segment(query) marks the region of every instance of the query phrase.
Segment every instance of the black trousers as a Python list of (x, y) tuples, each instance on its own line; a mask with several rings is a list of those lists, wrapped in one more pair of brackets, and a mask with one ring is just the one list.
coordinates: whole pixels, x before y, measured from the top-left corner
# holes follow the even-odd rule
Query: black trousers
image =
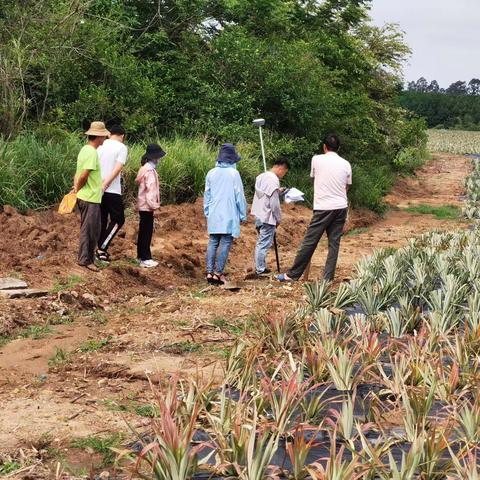
[(101, 231), (98, 243), (98, 247), (100, 250), (107, 251), (113, 239), (125, 222), (125, 218), (123, 200), (120, 194), (105, 192), (103, 195), (101, 205)]
[(326, 230), (328, 238), (328, 253), (323, 278), (331, 282), (334, 278), (338, 257), (341, 237), (347, 216), (347, 209), (341, 209), (337, 210), (318, 210), (314, 211), (313, 216), (302, 243), (298, 251), (293, 265), (286, 275), (295, 280), (300, 279), (312, 257), (323, 234)]
[(137, 258), (142, 261), (146, 260), (150, 260), (152, 258), (150, 246), (153, 232), (154, 222), (154, 216), (153, 211), (140, 211), (139, 213), (140, 219), (137, 242)]
[(80, 228), (79, 243), (78, 264), (82, 266), (86, 266), (94, 263), (94, 253), (101, 227), (101, 222), (100, 203), (92, 203), (78, 199), (77, 203), (80, 213)]

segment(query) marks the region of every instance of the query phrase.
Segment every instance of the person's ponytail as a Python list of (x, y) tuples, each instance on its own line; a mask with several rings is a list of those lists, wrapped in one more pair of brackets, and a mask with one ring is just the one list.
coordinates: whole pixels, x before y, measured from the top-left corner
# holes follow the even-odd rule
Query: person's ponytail
[(150, 158), (148, 154), (144, 154), (141, 158), (141, 165), (143, 166), (148, 162), (150, 161)]

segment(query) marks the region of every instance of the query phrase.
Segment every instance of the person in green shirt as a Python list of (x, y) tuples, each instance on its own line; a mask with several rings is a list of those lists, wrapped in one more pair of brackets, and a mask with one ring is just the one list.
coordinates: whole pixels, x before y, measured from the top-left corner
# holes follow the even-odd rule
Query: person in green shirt
[(73, 190), (77, 196), (77, 204), (79, 208), (81, 221), (80, 228), (78, 264), (96, 273), (99, 269), (94, 262), (94, 257), (96, 248), (101, 231), (101, 205), (103, 190), (99, 159), (97, 150), (109, 135), (109, 131), (105, 127), (104, 122), (92, 122), (89, 130), (85, 133), (88, 139), (87, 143), (80, 151), (77, 158), (77, 165)]

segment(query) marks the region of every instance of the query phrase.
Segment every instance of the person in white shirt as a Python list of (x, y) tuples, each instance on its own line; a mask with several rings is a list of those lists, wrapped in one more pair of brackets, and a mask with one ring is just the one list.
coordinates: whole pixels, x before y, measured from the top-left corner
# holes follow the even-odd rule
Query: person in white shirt
[(276, 278), (282, 282), (295, 281), (300, 279), (311, 259), (325, 230), (328, 237), (328, 253), (323, 276), (325, 280), (330, 281), (334, 279), (342, 233), (347, 216), (348, 204), (347, 193), (352, 183), (352, 171), (350, 163), (338, 155), (340, 144), (340, 138), (332, 133), (325, 138), (323, 149), (325, 154), (313, 156), (310, 176), (314, 179), (314, 197), (313, 216), (302, 243), (298, 251), (293, 266), (285, 273), (280, 275)]
[(266, 266), (266, 256), (273, 243), (277, 227), (281, 221), (280, 192), (280, 181), (286, 174), (290, 168), (287, 160), (281, 159), (275, 162), (271, 170), (261, 174), (256, 178), (255, 193), (252, 205), (251, 214), (255, 216), (258, 235), (255, 252), (255, 258), (256, 274), (261, 276), (272, 273)]
[(98, 243), (98, 248), (96, 254), (97, 259), (103, 261), (109, 261), (108, 249), (113, 239), (125, 222), (124, 206), (122, 196), (121, 173), (127, 160), (128, 150), (124, 144), (125, 132), (124, 128), (118, 124), (110, 128), (110, 136), (98, 150), (102, 180), (103, 180), (103, 193), (101, 205), (101, 232)]

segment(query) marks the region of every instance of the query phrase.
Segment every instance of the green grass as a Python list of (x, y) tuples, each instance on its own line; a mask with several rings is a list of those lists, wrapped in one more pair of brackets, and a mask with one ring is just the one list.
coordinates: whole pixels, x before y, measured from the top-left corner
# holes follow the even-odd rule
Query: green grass
[[(84, 144), (83, 136), (65, 133), (48, 141), (32, 133), (24, 133), (11, 140), (0, 139), (0, 205), (9, 204), (21, 210), (47, 208), (56, 204), (71, 188), (78, 152)], [(191, 138), (175, 137), (150, 140), (160, 143), (168, 154), (158, 166), (161, 186), (163, 204), (193, 201), (199, 196), (203, 194), (205, 175), (215, 164), (218, 149), (201, 137)], [(238, 167), (248, 193), (252, 194), (256, 176), (261, 170), (261, 164), (258, 157), (258, 144), (240, 143), (236, 146), (243, 157)], [(146, 148), (143, 144), (129, 144), (129, 157), (124, 174), (125, 195), (128, 200), (132, 200), (136, 195), (137, 189), (135, 178), (140, 165), (140, 159)], [(64, 284), (59, 284), (59, 288), (69, 288)]]
[(22, 465), (19, 463), (15, 461), (8, 461), (0, 464), (0, 476), (5, 476), (10, 474), (20, 469)]
[(49, 359), (48, 364), (50, 368), (57, 368), (62, 367), (70, 362), (70, 354), (65, 350), (61, 348), (55, 347), (55, 354)]
[(65, 325), (73, 323), (74, 319), (70, 316), (66, 315), (52, 314), (47, 317), (46, 321), (48, 325)]
[(124, 404), (118, 403), (118, 401), (112, 398), (107, 398), (102, 401), (102, 402), (109, 411), (120, 412), (129, 412), (130, 408), (126, 405)]
[(23, 330), (18, 335), (23, 338), (30, 338), (35, 340), (40, 339), (45, 337), (52, 332), (52, 328), (48, 325), (33, 325)]
[(66, 277), (57, 277), (56, 281), (51, 290), (51, 293), (56, 293), (73, 288), (84, 280), (78, 275), (71, 275)]
[(451, 205), (432, 206), (428, 205), (417, 205), (406, 208), (405, 211), (416, 214), (425, 214), (434, 215), (437, 219), (444, 220), (457, 220), (461, 218), (461, 210), (459, 207)]
[(107, 323), (107, 319), (105, 315), (102, 311), (98, 310), (97, 310), (89, 314), (88, 318), (92, 320), (97, 324), (99, 325), (103, 325)]
[(346, 236), (355, 236), (366, 232), (369, 230), (368, 227), (361, 227), (357, 228), (354, 228), (347, 233)]
[(200, 344), (187, 341), (180, 341), (182, 342), (177, 342), (163, 347), (162, 350), (167, 353), (181, 355), (181, 354), (198, 352), (202, 349), (202, 345)]
[(235, 335), (240, 335), (245, 332), (244, 331), (244, 327), (240, 325), (236, 325), (230, 322), (223, 318), (216, 318), (211, 321), (212, 325), (213, 325), (221, 330), (223, 330)]
[(149, 404), (137, 404), (134, 408), (134, 412), (138, 415), (144, 417), (152, 418), (156, 418), (160, 416), (160, 412), (157, 406)]
[(107, 346), (111, 339), (111, 336), (108, 337), (103, 339), (97, 340), (89, 340), (80, 345), (78, 349), (79, 351), (84, 353), (89, 352), (91, 352), (99, 350), (106, 346)]
[(115, 452), (112, 451), (112, 448), (118, 448), (123, 440), (123, 434), (116, 433), (106, 437), (91, 436), (87, 437), (73, 439), (70, 444), (71, 448), (90, 449), (99, 454), (102, 455), (102, 465), (106, 467), (113, 464), (116, 456)]

